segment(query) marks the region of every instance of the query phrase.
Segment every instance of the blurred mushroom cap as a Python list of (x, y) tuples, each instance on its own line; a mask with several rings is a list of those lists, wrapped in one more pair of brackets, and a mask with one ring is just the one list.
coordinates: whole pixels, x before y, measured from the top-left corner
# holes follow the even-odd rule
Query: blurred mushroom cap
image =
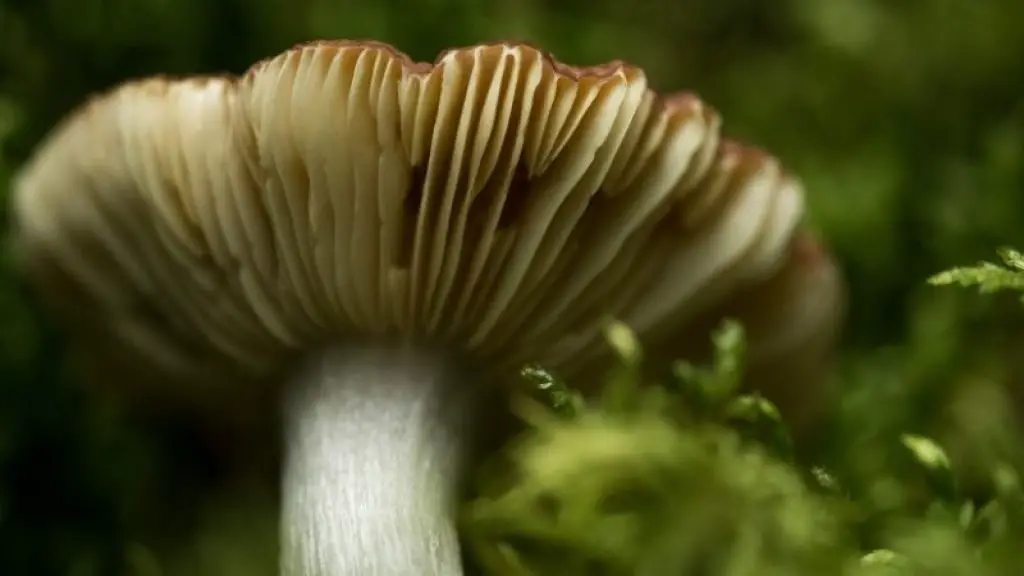
[(831, 375), (846, 309), (846, 292), (839, 269), (827, 250), (812, 233), (802, 229), (788, 241), (780, 258), (758, 274), (745, 273), (747, 280), (731, 291), (719, 294), (714, 303), (689, 330), (668, 335), (655, 343), (656, 363), (682, 357), (708, 361), (711, 351), (707, 335), (724, 318), (733, 318), (743, 323), (747, 341), (747, 349), (744, 380), (748, 389), (757, 390), (778, 405), (787, 424), (798, 437), (815, 429), (831, 405), (834, 390)]

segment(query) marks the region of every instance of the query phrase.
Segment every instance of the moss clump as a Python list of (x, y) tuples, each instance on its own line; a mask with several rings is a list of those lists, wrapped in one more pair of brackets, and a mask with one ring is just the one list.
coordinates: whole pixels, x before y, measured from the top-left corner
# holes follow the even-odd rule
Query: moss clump
[(716, 360), (709, 368), (678, 364), (670, 382), (642, 385), (639, 347), (628, 329), (615, 323), (608, 331), (609, 344), (620, 355), (600, 398), (588, 401), (545, 371), (532, 367), (523, 372), (529, 385), (541, 394), (518, 403), (527, 429), (481, 476), (479, 496), (465, 507), (465, 530), (473, 552), (486, 574), (497, 576), (599, 574), (777, 576), (840, 574), (884, 575), (937, 574), (981, 576), (1003, 574), (1024, 561), (1013, 542), (1020, 542), (1022, 496), (1015, 471), (1004, 465), (993, 470), (990, 495), (978, 500), (961, 496), (948, 454), (928, 437), (907, 434), (894, 439), (913, 468), (875, 476), (861, 491), (846, 490), (842, 479), (817, 466), (793, 460), (784, 425), (771, 403), (756, 395), (737, 394), (744, 346), (742, 328), (728, 321), (714, 336)]

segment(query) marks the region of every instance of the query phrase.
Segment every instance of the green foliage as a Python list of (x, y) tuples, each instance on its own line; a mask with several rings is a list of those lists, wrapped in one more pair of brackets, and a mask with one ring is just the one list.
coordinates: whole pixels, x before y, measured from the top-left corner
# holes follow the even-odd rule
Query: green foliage
[(934, 285), (949, 285), (955, 283), (966, 287), (975, 286), (983, 293), (990, 293), (1002, 290), (1024, 291), (1024, 255), (1011, 248), (1002, 248), (999, 252), (1001, 263), (982, 262), (972, 267), (957, 267), (932, 276), (928, 282)]
[(623, 324), (611, 323), (605, 335), (619, 359), (598, 399), (588, 403), (552, 376), (529, 368), (529, 382), (547, 394), (548, 404), (524, 400), (520, 412), (531, 430), (511, 448), (509, 466), (495, 466), (483, 489), (484, 496), (468, 505), (467, 529), (489, 574), (685, 574), (700, 569), (729, 574), (761, 574), (769, 563), (777, 570), (805, 573), (830, 567), (839, 533), (835, 515), (807, 489), (796, 470), (723, 425), (728, 421), (771, 422), (776, 433), (768, 438), (786, 437), (776, 409), (760, 396), (734, 395), (741, 373), (742, 329), (731, 321), (715, 333), (716, 361), (709, 369), (680, 363), (675, 371), (682, 376), (665, 386), (641, 385), (641, 353), (634, 336)]
[[(1024, 558), (1015, 544), (1024, 533), (1024, 495), (1016, 472), (1004, 464), (993, 468), (990, 494), (982, 500), (965, 499), (954, 475), (950, 458), (936, 442), (920, 435), (904, 434), (900, 441), (924, 486), (914, 486), (894, 471), (876, 478), (875, 494), (863, 499), (847, 494), (837, 478), (820, 467), (806, 467), (778, 451), (778, 440), (788, 436), (775, 408), (761, 397), (737, 393), (738, 376), (742, 373), (743, 330), (729, 320), (714, 334), (715, 362), (704, 368), (681, 363), (676, 371), (685, 377), (661, 384), (641, 381), (639, 346), (626, 327), (613, 323), (605, 334), (621, 361), (610, 372), (603, 395), (589, 403), (552, 375), (532, 366), (525, 373), (527, 383), (546, 400), (522, 399), (520, 413), (529, 428), (481, 478), (480, 495), (464, 509), (465, 533), (486, 575), (513, 576), (557, 574), (638, 574), (652, 576), (685, 574), (756, 575), (990, 575), (1009, 574)], [(859, 528), (868, 517), (883, 518), (873, 526), (875, 543), (860, 537)], [(911, 504), (909, 494), (923, 489), (918, 507)], [(757, 432), (736, 424), (766, 422)]]

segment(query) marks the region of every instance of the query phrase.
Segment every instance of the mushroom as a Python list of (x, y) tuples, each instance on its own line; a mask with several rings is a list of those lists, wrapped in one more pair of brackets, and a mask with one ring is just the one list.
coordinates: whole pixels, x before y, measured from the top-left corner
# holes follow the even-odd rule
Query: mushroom
[(116, 342), (123, 355), (145, 363), (164, 380), (180, 382), (195, 394), (231, 394), (236, 405), (259, 382), (276, 382), (283, 394), (285, 452), (282, 513), (282, 570), (287, 575), (461, 574), (453, 505), (467, 457), (505, 373), (527, 360), (537, 361), (569, 377), (588, 369), (604, 355), (600, 331), (607, 315), (620, 317), (653, 342), (679, 332), (714, 303), (708, 296), (750, 281), (780, 260), (803, 212), (801, 186), (765, 153), (719, 140), (719, 115), (692, 94), (660, 97), (649, 89), (642, 70), (620, 62), (585, 68), (567, 66), (525, 44), (497, 43), (447, 51), (432, 65), (416, 63), (383, 43), (333, 41), (302, 45), (255, 65), (240, 78), (139, 79), (95, 98), (54, 130), (16, 179), (13, 198), (19, 250), (28, 273), (74, 317), (90, 319), (84, 333)]

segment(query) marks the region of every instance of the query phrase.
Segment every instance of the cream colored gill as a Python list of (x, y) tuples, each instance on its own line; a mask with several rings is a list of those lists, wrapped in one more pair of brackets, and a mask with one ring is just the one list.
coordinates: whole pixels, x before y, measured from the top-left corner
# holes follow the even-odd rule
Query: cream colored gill
[[(651, 111), (646, 105), (635, 118), (630, 130), (644, 137), (630, 139), (643, 154), (634, 154), (634, 148), (619, 148), (623, 155), (632, 156), (639, 169), (617, 174), (619, 179), (605, 179), (599, 191), (582, 210), (571, 237), (559, 248), (554, 268), (546, 271), (543, 286), (528, 293), (518, 318), (512, 321), (496, 346), (514, 337), (526, 344), (538, 343), (537, 350), (550, 346), (553, 335), (573, 337), (580, 324), (603, 324), (609, 315), (618, 315), (638, 281), (630, 272), (658, 224), (666, 217), (668, 206), (691, 193), (708, 168), (706, 148), (717, 142), (715, 114), (710, 114), (697, 99), (678, 100), (677, 105)], [(523, 350), (536, 353), (531, 347)]]
[[(670, 211), (660, 224), (660, 229), (639, 249), (634, 263), (619, 285), (623, 290), (610, 296), (608, 308), (619, 312), (615, 315), (643, 335), (660, 338), (684, 332), (686, 327), (738, 288), (742, 282), (757, 277), (752, 270), (770, 271), (770, 264), (780, 261), (785, 252), (785, 241), (793, 232), (802, 214), (800, 190), (773, 159), (745, 148), (730, 145), (720, 149), (716, 160), (694, 195), (702, 194), (706, 189), (718, 195), (721, 203), (713, 218), (692, 229), (686, 226), (689, 197), (683, 196), (677, 202), (677, 211)], [(582, 368), (594, 358), (604, 318), (580, 317), (575, 327), (569, 327), (559, 345), (544, 355), (549, 365), (564, 366), (569, 373)]]

